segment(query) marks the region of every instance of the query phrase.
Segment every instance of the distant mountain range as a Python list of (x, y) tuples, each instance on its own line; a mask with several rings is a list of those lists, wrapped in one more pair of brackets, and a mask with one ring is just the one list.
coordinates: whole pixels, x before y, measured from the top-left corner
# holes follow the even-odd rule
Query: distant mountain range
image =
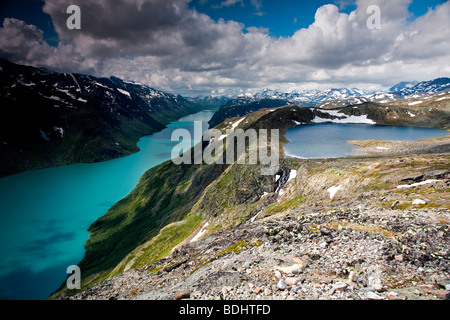
[(137, 83), (127, 82), (115, 77), (99, 78), (87, 75), (52, 72), (44, 69), (14, 64), (5, 60), (0, 60), (0, 108), (2, 115), (0, 119), (0, 176), (38, 168), (84, 162), (96, 162), (127, 155), (139, 150), (136, 144), (140, 137), (159, 131), (172, 121), (203, 108), (209, 104), (207, 100), (201, 104), (178, 95), (170, 94)]
[(296, 104), (308, 107), (312, 106), (323, 107), (332, 104), (339, 106), (343, 106), (366, 102), (374, 102), (387, 100), (391, 101), (401, 99), (412, 99), (429, 95), (433, 95), (446, 90), (450, 90), (450, 78), (439, 78), (430, 81), (416, 82), (402, 82), (385, 91), (370, 91), (354, 88), (350, 89), (344, 88), (339, 88), (322, 90), (304, 90), (288, 92), (281, 92), (276, 90), (266, 89), (255, 94), (248, 94), (232, 97), (233, 104), (239, 104), (246, 103), (262, 99), (280, 99), (288, 101), (293, 104)]
[(274, 90), (266, 89), (255, 94), (248, 94), (231, 97), (229, 101), (217, 111), (209, 123), (212, 128), (227, 118), (239, 116), (258, 110), (263, 107), (268, 108), (277, 107), (286, 104), (294, 104), (306, 107), (316, 107), (325, 109), (329, 109), (371, 102), (384, 104), (404, 100), (415, 100), (423, 98), (428, 98), (445, 93), (450, 92), (450, 78), (439, 78), (431, 81), (415, 82), (402, 82), (385, 91), (367, 91), (354, 88), (350, 89), (345, 88), (320, 90), (309, 90), (295, 91), (287, 93)]

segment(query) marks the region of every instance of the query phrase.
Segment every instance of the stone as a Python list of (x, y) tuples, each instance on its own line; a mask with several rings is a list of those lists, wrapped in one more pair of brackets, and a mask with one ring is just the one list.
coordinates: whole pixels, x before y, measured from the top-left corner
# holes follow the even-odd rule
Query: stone
[(333, 291), (344, 291), (346, 290), (348, 286), (347, 283), (342, 282), (338, 282), (333, 285)]
[(399, 295), (397, 294), (399, 293), (393, 292), (388, 292), (387, 295), (388, 299), (391, 300), (397, 300)]
[(260, 287), (256, 287), (253, 291), (255, 294), (259, 294), (261, 292), (261, 288)]
[(419, 182), (423, 180), (424, 176), (423, 174), (419, 173), (414, 173), (402, 178), (401, 181), (406, 182), (410, 181)]
[(297, 285), (296, 285), (292, 287), (291, 290), (292, 292), (297, 293), (299, 290), (300, 292), (301, 287)]
[(223, 287), (221, 291), (223, 295), (224, 295), (233, 289), (233, 287), (227, 286), (225, 287)]
[(281, 272), (279, 270), (275, 270), (274, 273), (277, 278), (280, 279), (282, 276)]
[(280, 279), (277, 285), (277, 288), (280, 290), (286, 290), (288, 287), (286, 283), (283, 279)]
[(319, 281), (323, 284), (329, 284), (333, 281), (331, 280), (333, 279), (325, 277), (323, 278)]
[(391, 209), (395, 209), (400, 202), (401, 201), (397, 200), (392, 204)]
[(297, 284), (300, 280), (299, 278), (295, 277), (288, 277), (285, 279), (285, 283), (289, 286), (292, 286)]
[(431, 294), (441, 299), (448, 300), (450, 299), (450, 291), (447, 290), (435, 289), (436, 288), (432, 285), (419, 285), (419, 288), (426, 294)]
[(427, 204), (427, 201), (420, 199), (414, 199), (412, 202), (413, 205), (420, 205)]
[(371, 291), (370, 291), (366, 293), (366, 296), (365, 294), (366, 299), (371, 300), (383, 300), (385, 299), (381, 296)]
[(292, 269), (291, 273), (294, 274), (300, 274), (301, 271), (300, 268), (296, 267)]
[(429, 169), (424, 172), (424, 176), (427, 178), (436, 178), (434, 179), (440, 178), (444, 178), (448, 175), (450, 174), (450, 171), (445, 169)]
[(357, 280), (357, 275), (355, 271), (350, 271), (348, 278), (349, 281), (352, 282), (356, 282)]
[(395, 255), (394, 258), (397, 262), (398, 261), (402, 262), (404, 259), (402, 254), (398, 255)]
[(381, 277), (382, 275), (382, 271), (379, 265), (371, 265), (367, 270), (368, 278), (367, 276), (368, 281), (368, 285), (374, 288), (374, 290), (379, 292), (384, 290), (383, 289)]
[(181, 291), (179, 291), (175, 294), (174, 299), (176, 300), (180, 300), (190, 298), (191, 292), (183, 290)]
[(267, 287), (265, 288), (264, 289), (264, 294), (268, 296), (269, 295), (271, 295), (272, 291)]

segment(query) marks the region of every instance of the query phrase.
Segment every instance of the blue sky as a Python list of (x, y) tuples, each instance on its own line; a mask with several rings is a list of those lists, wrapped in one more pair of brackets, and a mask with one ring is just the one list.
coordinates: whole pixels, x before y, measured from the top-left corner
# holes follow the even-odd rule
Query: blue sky
[[(112, 75), (146, 84), (161, 90), (190, 95), (253, 92), (266, 88), (288, 91), (293, 90), (350, 87), (373, 90), (388, 88), (402, 81), (422, 81), (450, 75), (450, 0), (318, 0), (312, 1), (290, 0), (26, 0), (0, 0), (0, 57), (22, 64), (34, 65), (65, 72), (75, 72), (104, 76)], [(383, 27), (375, 32), (367, 27), (367, 5), (380, 5)], [(81, 7), (81, 30), (68, 30), (66, 8), (73, 3)]]
[(0, 3), (0, 20), (2, 23), (5, 18), (14, 18), (19, 19), (36, 26), (44, 32), (45, 39), (51, 44), (56, 45), (57, 43), (58, 36), (55, 30), (50, 16), (42, 11), (44, 1), (38, 0), (2, 0)]
[[(318, 8), (326, 4), (334, 4), (338, 6), (341, 12), (348, 13), (356, 9), (355, 0), (336, 0), (332, 1), (320, 0), (260, 0), (261, 7), (257, 10), (251, 0), (234, 0), (234, 4), (226, 6), (221, 4), (226, 3), (226, 0), (194, 0), (190, 3), (190, 7), (208, 15), (216, 21), (221, 18), (227, 20), (234, 20), (238, 22), (244, 23), (246, 27), (257, 27), (268, 28), (271, 35), (278, 37), (281, 36), (291, 36), (296, 31), (301, 28), (306, 28), (314, 22), (314, 16)], [(429, 8), (434, 8), (438, 5), (443, 3), (447, 0), (414, 0), (409, 9), (411, 13), (411, 20), (425, 14)]]

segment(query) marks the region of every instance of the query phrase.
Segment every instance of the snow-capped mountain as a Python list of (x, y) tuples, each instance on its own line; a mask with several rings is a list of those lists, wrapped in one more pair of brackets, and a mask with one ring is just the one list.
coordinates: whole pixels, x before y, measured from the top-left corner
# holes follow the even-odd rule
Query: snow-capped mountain
[(389, 92), (395, 93), (399, 92), (404, 89), (409, 88), (411, 88), (418, 84), (418, 82), (417, 81), (413, 81), (411, 82), (401, 82), (397, 84), (389, 89)]
[(275, 90), (265, 89), (255, 94), (242, 94), (231, 99), (233, 105), (253, 102), (262, 99), (279, 99), (288, 101), (289, 103), (301, 105), (307, 107), (315, 106), (319, 107), (334, 106), (345, 106), (368, 102), (380, 102), (384, 103), (400, 99), (414, 99), (420, 97), (437, 94), (450, 89), (450, 78), (439, 78), (431, 81), (415, 82), (402, 82), (385, 91), (368, 91), (355, 88), (335, 88), (323, 90), (305, 90), (286, 92), (282, 92)]
[(434, 95), (438, 93), (441, 93), (446, 90), (450, 90), (450, 78), (439, 78), (429, 81), (425, 81), (418, 83), (413, 86), (406, 86), (402, 88), (395, 93), (399, 94), (403, 98), (407, 99), (425, 96), (428, 95)]
[(306, 106), (316, 106), (331, 101), (348, 101), (348, 104), (364, 102), (364, 97), (370, 95), (370, 92), (368, 92), (354, 88), (351, 89), (343, 88), (337, 89), (329, 89), (321, 91), (317, 90), (306, 90), (287, 92), (282, 92), (275, 90), (266, 89), (253, 95), (242, 95), (232, 98), (236, 103), (249, 102), (261, 99), (277, 99), (286, 100), (290, 103)]

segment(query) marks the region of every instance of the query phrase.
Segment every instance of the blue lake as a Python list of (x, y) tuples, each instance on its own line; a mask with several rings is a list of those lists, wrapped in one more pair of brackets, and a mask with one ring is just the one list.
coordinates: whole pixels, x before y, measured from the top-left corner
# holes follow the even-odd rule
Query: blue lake
[(289, 141), (284, 147), (285, 152), (287, 155), (304, 158), (332, 158), (341, 157), (358, 154), (359, 147), (348, 143), (349, 140), (367, 140), (371, 139), (394, 140), (405, 140), (412, 141), (427, 138), (435, 138), (447, 136), (447, 131), (436, 129), (405, 127), (358, 124), (321, 123), (319, 124), (301, 125), (287, 130), (286, 137)]
[(84, 255), (84, 244), (89, 236), (87, 228), (113, 205), (132, 191), (146, 170), (171, 158), (171, 151), (178, 141), (171, 142), (171, 135), (174, 129), (184, 128), (189, 130), (194, 141), (194, 121), (203, 121), (203, 132), (208, 128), (207, 122), (216, 111), (203, 111), (179, 119), (160, 132), (141, 138), (138, 145), (142, 151), (129, 156), (99, 163), (75, 165), (51, 168), (22, 173), (0, 179), (0, 299), (45, 299), (61, 285), (67, 276), (66, 270), (69, 265), (77, 265)]

